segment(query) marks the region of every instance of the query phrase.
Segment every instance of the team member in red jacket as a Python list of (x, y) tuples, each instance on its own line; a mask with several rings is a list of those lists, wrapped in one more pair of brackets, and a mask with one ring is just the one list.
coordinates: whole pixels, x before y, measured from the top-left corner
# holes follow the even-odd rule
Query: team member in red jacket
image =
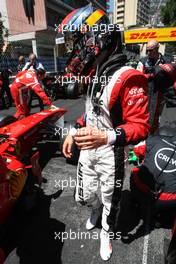
[(29, 89), (33, 90), (43, 101), (44, 104), (49, 106), (53, 105), (41, 87), (38, 81), (43, 79), (45, 75), (45, 70), (41, 69), (37, 69), (39, 70), (26, 70), (19, 73), (17, 75), (14, 82), (12, 83), (11, 88), (11, 93), (15, 103), (17, 111), (16, 110), (15, 116), (16, 118), (21, 119), (26, 116), (29, 115), (30, 111), (27, 104), (28, 97), (28, 93)]
[[(100, 48), (100, 54), (92, 60), (91, 56), (91, 65), (96, 64), (96, 75), (88, 90), (88, 94), (86, 102), (86, 112), (78, 121), (75, 127), (71, 130), (64, 143), (63, 148), (63, 152), (68, 159), (71, 155), (71, 147), (74, 141), (81, 150), (79, 160), (77, 174), (77, 183), (75, 197), (76, 201), (92, 207), (92, 213), (86, 224), (88, 230), (94, 228), (101, 213), (101, 204), (96, 193), (99, 182), (101, 189), (101, 194), (103, 206), (102, 219), (102, 230), (100, 234), (100, 255), (103, 260), (107, 261), (111, 257), (112, 251), (112, 246), (110, 236), (110, 231), (114, 230), (114, 226), (120, 202), (121, 190), (123, 184), (124, 156), (124, 146), (130, 143), (135, 143), (146, 138), (149, 131), (148, 121), (149, 117), (148, 111), (147, 80), (145, 76), (138, 71), (126, 66), (126, 56), (122, 54), (122, 45), (120, 32), (116, 30), (111, 32), (108, 30), (105, 35), (99, 29), (96, 36), (92, 35), (95, 45)], [(93, 11), (89, 5), (86, 10), (78, 10), (74, 17), (75, 21), (79, 21), (83, 24), (90, 21), (92, 17), (99, 19), (100, 15), (99, 11)], [(82, 18), (87, 19), (86, 21), (80, 21)], [(102, 20), (97, 22), (101, 23)], [(90, 13), (88, 12), (90, 7)], [(87, 53), (86, 57), (89, 57)]]

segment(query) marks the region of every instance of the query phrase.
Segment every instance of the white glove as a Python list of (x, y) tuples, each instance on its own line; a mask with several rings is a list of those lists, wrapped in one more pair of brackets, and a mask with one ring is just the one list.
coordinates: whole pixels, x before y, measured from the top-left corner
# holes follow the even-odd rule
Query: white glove
[(50, 107), (50, 109), (55, 110), (55, 109), (59, 109), (60, 108), (52, 104)]

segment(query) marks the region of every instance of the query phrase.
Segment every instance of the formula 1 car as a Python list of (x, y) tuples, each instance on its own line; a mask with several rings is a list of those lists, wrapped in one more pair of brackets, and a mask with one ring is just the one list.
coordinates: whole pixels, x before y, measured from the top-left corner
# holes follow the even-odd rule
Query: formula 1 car
[(0, 264), (4, 263), (6, 256), (3, 247), (3, 242), (5, 234), (4, 227), (10, 216), (15, 206), (21, 198), (22, 194), (25, 195), (25, 192), (33, 194), (36, 185), (39, 189), (42, 182), (41, 169), (39, 163), (40, 154), (37, 148), (37, 143), (46, 137), (47, 133), (54, 133), (56, 129), (63, 129), (55, 125), (62, 119), (66, 110), (62, 108), (56, 109), (48, 109), (35, 114), (33, 114), (21, 120), (17, 120), (12, 116), (0, 117)]
[[(51, 74), (51, 72), (49, 76), (48, 74), (43, 81), (43, 86), (46, 93), (50, 99), (51, 101), (55, 101), (59, 96), (63, 96), (65, 98), (74, 99), (78, 97), (82, 92), (83, 88), (82, 89), (81, 84), (79, 85), (78, 81), (82, 78), (71, 73), (55, 73)], [(89, 77), (85, 77), (85, 79), (87, 78)]]

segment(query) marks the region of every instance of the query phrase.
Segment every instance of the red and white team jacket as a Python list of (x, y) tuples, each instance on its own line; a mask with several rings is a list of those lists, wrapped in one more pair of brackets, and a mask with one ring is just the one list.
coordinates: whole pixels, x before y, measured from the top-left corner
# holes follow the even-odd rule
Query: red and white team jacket
[(20, 101), (21, 104), (23, 104), (23, 93), (24, 93), (30, 89), (34, 91), (42, 100), (45, 105), (51, 105), (51, 102), (47, 96), (44, 91), (41, 87), (37, 79), (36, 73), (32, 70), (24, 70), (26, 71), (19, 72), (16, 76), (16, 78), (14, 82), (12, 83), (11, 88), (11, 93), (19, 93)]
[(108, 83), (102, 90), (98, 92), (92, 91), (91, 96), (88, 97), (86, 105), (86, 113), (83, 114), (82, 117), (77, 120), (76, 128), (87, 126), (93, 126), (99, 129), (106, 129), (108, 133), (111, 133), (111, 144), (116, 144), (120, 146), (128, 144), (135, 143), (134, 144), (146, 138), (148, 134), (150, 129), (149, 123), (148, 103), (147, 88), (147, 79), (144, 74), (130, 67), (124, 66), (115, 72)]

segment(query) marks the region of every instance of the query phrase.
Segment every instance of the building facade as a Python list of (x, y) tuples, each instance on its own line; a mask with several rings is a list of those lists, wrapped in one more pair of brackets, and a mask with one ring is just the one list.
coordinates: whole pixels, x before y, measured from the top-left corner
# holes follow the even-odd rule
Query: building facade
[(152, 2), (151, 0), (150, 9), (150, 23), (153, 27), (160, 26), (161, 26), (162, 22), (161, 21), (161, 8), (165, 6), (167, 1), (168, 0), (153, 0)]
[(137, 25), (141, 25), (139, 26), (145, 25), (149, 23), (150, 1), (150, 0), (114, 0), (114, 23), (116, 23), (122, 26), (123, 27), (127, 27)]
[[(76, 0), (38, 0), (34, 2), (33, 0), (0, 0), (0, 11), (4, 26), (8, 29), (8, 34), (7, 43), (13, 48), (13, 52), (10, 53), (13, 58), (18, 58), (19, 54), (28, 57), (29, 53), (34, 52), (40, 59), (45, 57), (45, 60), (51, 61), (57, 54), (57, 49), (55, 43), (55, 39), (57, 32), (57, 27), (64, 17), (70, 12), (74, 9), (87, 5), (89, 1), (85, 0), (78, 1)], [(92, 0), (91, 2), (98, 8), (106, 10), (106, 0)], [(53, 66), (54, 68), (54, 62), (52, 62)]]

